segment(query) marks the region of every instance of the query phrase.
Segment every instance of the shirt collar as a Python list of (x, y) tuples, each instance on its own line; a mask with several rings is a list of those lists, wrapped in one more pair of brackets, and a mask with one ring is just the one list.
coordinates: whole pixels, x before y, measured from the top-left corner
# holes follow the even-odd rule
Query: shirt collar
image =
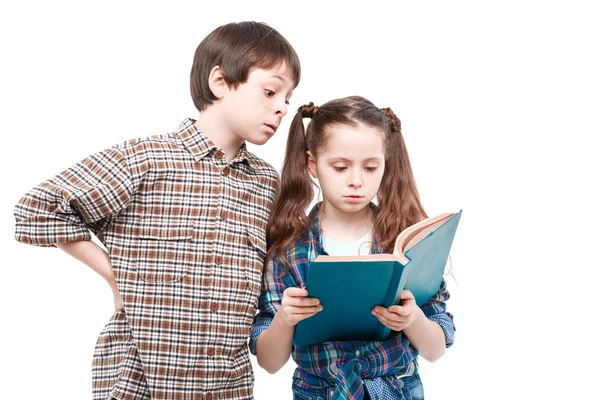
[[(198, 161), (200, 160), (212, 152), (217, 151), (218, 149), (215, 144), (198, 130), (194, 124), (196, 120), (187, 117), (180, 125), (176, 133), (182, 140), (184, 145), (187, 149), (194, 157)], [(258, 166), (258, 162), (255, 156), (247, 150), (245, 141), (240, 148), (237, 154), (230, 163), (245, 162), (254, 169)]]

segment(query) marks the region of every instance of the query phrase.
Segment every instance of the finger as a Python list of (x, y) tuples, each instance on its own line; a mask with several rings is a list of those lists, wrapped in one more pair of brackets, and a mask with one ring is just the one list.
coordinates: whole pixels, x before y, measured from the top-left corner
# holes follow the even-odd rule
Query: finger
[(380, 322), (390, 329), (398, 331), (402, 329), (403, 324), (399, 323), (395, 321), (392, 321), (388, 318), (380, 314), (376, 314), (375, 316), (377, 317)]
[(414, 296), (411, 291), (407, 290), (403, 290), (401, 294), (400, 300), (414, 300)]
[(304, 307), (288, 306), (284, 308), (285, 313), (289, 315), (304, 314), (313, 314), (322, 311), (323, 307), (323, 306), (319, 305), (319, 306), (308, 307)]
[(409, 315), (411, 311), (407, 307), (395, 305), (396, 306), (392, 306), (387, 309), (390, 313), (392, 313), (405, 317)]
[(300, 307), (307, 307), (316, 306), (320, 304), (320, 303), (319, 299), (315, 298), (295, 297), (284, 296), (282, 300), (282, 304), (287, 304)]
[(286, 295), (286, 294), (291, 297), (304, 297), (308, 295), (308, 293), (306, 289), (297, 287), (288, 287), (288, 288), (284, 290), (283, 294)]
[(395, 323), (400, 323), (404, 322), (405, 317), (397, 313), (391, 312), (386, 309), (383, 309), (383, 311), (378, 313), (378, 315), (381, 315), (387, 319)]

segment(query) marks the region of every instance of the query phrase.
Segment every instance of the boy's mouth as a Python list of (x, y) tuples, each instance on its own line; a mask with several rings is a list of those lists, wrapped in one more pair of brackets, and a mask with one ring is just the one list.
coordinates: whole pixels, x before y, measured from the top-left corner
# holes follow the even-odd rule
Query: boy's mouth
[(275, 132), (277, 130), (278, 126), (274, 124), (263, 124), (270, 128)]

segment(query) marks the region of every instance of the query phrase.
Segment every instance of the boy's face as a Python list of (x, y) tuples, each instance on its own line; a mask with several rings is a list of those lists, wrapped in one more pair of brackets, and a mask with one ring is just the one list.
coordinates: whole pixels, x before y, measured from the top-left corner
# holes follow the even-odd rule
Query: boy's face
[(240, 139), (258, 145), (266, 143), (275, 133), (282, 119), (287, 113), (287, 107), (294, 88), (294, 82), (287, 65), (283, 63), (271, 69), (254, 69), (250, 71), (247, 81), (239, 85), (237, 89), (230, 88), (223, 98), (223, 109), (226, 115), (226, 121), (232, 133)]

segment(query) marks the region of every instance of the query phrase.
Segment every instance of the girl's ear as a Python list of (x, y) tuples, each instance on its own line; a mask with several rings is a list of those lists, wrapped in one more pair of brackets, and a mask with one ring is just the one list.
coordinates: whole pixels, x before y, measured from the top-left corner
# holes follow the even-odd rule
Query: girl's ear
[(216, 98), (219, 99), (223, 98), (226, 92), (229, 91), (229, 86), (226, 80), (220, 65), (214, 66), (209, 75), (208, 81), (210, 89)]
[(315, 178), (318, 178), (316, 168), (316, 163), (315, 159), (310, 151), (307, 151), (307, 165), (310, 175)]

